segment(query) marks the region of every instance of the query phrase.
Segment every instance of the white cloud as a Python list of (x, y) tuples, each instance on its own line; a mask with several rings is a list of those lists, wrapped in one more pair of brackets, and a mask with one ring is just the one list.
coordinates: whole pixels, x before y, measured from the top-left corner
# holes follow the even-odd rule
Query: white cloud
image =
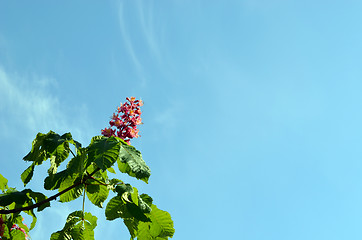
[[(153, 124), (157, 130), (154, 135), (157, 139), (165, 139), (163, 138), (169, 137), (174, 134), (178, 127), (176, 127), (180, 124), (180, 120), (181, 118), (180, 113), (184, 111), (184, 104), (180, 101), (175, 101), (177, 100), (170, 102), (170, 104), (165, 108), (158, 112), (155, 112), (153, 120)], [(162, 129), (162, 131), (159, 130)]]
[[(0, 104), (0, 136), (5, 137), (10, 137), (16, 132), (34, 138), (37, 132), (46, 132), (52, 130), (61, 134), (69, 131), (78, 136), (79, 141), (86, 140), (90, 138), (84, 134), (85, 130), (89, 127), (86, 121), (87, 110), (85, 105), (73, 112), (78, 112), (78, 116), (71, 116), (73, 106), (66, 108), (59, 98), (54, 93), (58, 83), (54, 78), (44, 77), (33, 75), (31, 76), (14, 73), (9, 73), (0, 66), (0, 95), (1, 99)], [(73, 120), (77, 117), (77, 121)]]
[(151, 2), (147, 2), (149, 5), (145, 7), (144, 4), (145, 2), (141, 1), (137, 1), (138, 14), (139, 16), (143, 34), (149, 47), (151, 53), (155, 56), (159, 63), (161, 62), (161, 55), (160, 48), (158, 42), (159, 42), (159, 38), (157, 36), (155, 29), (154, 16), (153, 12), (154, 14), (153, 6), (149, 6), (153, 3)]
[(126, 20), (124, 16), (123, 6), (122, 2), (119, 6), (119, 17), (120, 29), (123, 39), (126, 48), (137, 71), (138, 74), (142, 81), (142, 85), (145, 86), (146, 83), (144, 75), (144, 71), (141, 63), (135, 51), (130, 34), (127, 30), (126, 24)]
[[(162, 27), (159, 22), (155, 23), (154, 10), (151, 2), (133, 1), (131, 6), (126, 3), (120, 2), (118, 10), (119, 22), (120, 29), (124, 46), (127, 51), (141, 81), (142, 87), (146, 87), (147, 71), (147, 67), (144, 63), (144, 59), (152, 58), (153, 62), (159, 65), (163, 64), (162, 50), (160, 42), (162, 37), (161, 31)], [(133, 16), (131, 19), (127, 14), (132, 14)], [(140, 33), (140, 35), (136, 35), (135, 32)], [(132, 32), (128, 30), (132, 28)]]

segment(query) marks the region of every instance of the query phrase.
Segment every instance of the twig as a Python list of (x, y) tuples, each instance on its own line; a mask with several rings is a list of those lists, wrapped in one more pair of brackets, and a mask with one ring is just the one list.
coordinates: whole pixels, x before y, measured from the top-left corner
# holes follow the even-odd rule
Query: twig
[(97, 168), (92, 173), (87, 176), (82, 180), (76, 183), (75, 183), (69, 187), (58, 193), (42, 201), (27, 207), (20, 208), (8, 210), (0, 210), (0, 214), (6, 214), (15, 213), (23, 211), (31, 210), (40, 206), (51, 201), (56, 199), (59, 196), (76, 187), (80, 185), (85, 183), (89, 178), (98, 171), (101, 169)]

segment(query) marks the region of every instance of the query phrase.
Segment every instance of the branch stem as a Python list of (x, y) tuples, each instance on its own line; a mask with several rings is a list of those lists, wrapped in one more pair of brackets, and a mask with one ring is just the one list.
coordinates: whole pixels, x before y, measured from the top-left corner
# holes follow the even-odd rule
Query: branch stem
[(6, 214), (15, 213), (23, 211), (31, 210), (40, 206), (53, 200), (54, 200), (61, 195), (78, 186), (85, 183), (89, 178), (98, 171), (101, 169), (97, 168), (91, 173), (87, 176), (84, 177), (82, 181), (77, 182), (60, 192), (42, 201), (27, 207), (19, 208), (8, 210), (0, 210), (0, 214)]

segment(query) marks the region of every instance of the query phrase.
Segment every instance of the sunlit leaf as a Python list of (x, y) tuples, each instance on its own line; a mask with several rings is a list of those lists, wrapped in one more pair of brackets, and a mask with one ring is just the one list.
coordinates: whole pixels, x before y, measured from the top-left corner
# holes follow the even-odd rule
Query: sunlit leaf
[(69, 214), (65, 225), (61, 231), (54, 232), (51, 236), (51, 240), (72, 240), (70, 239), (76, 240), (80, 239), (85, 240), (94, 240), (94, 231), (93, 231), (97, 224), (97, 218), (89, 213), (84, 213), (84, 215), (82, 211), (76, 211), (70, 214)]
[(2, 177), (4, 176), (0, 174), (0, 190), (4, 192), (6, 188), (7, 190), (8, 186), (8, 184), (7, 186), (8, 180), (4, 177)]
[(51, 159), (51, 165), (48, 171), (49, 175), (55, 174), (60, 163), (64, 161), (69, 155), (70, 150), (69, 143), (70, 143), (78, 147), (80, 144), (72, 139), (72, 137), (70, 133), (63, 134), (62, 136), (53, 132), (54, 131), (50, 131), (46, 134), (38, 133), (32, 144), (32, 149), (24, 158), (25, 161), (33, 161), (32, 165), (29, 167), (22, 173), (21, 178), (24, 183), (24, 187), (31, 179), (34, 171), (34, 167), (41, 164), (48, 159)]
[(168, 237), (172, 237), (175, 231), (173, 226), (173, 222), (169, 213), (165, 211), (158, 209), (156, 205), (151, 206), (152, 210), (150, 216), (151, 222), (139, 222), (137, 240), (146, 240), (159, 238), (163, 238), (167, 239)]
[(108, 137), (94, 137), (91, 143), (88, 147), (88, 161), (95, 162), (98, 167), (102, 170), (106, 170), (106, 169), (111, 167), (116, 161), (117, 160), (120, 147), (120, 145), (116, 138), (114, 137), (106, 138)]
[(21, 180), (23, 181), (24, 185), (25, 187), (26, 185), (29, 181), (30, 181), (32, 177), (34, 172), (35, 162), (33, 162), (21, 175)]
[(138, 179), (140, 179), (147, 183), (150, 176), (151, 172), (149, 168), (144, 161), (140, 152), (132, 146), (128, 144), (121, 140), (120, 139), (121, 145), (119, 153), (119, 158), (117, 161), (118, 167), (120, 171)]
[[(60, 195), (59, 200), (62, 202), (68, 202), (77, 199), (80, 195), (81, 197), (84, 188), (84, 184), (80, 184), (78, 185), (64, 193), (65, 194)], [(70, 175), (61, 183), (59, 188), (58, 191), (60, 192), (72, 186), (73, 184), (78, 183), (82, 180), (81, 179), (79, 176), (75, 175)]]
[[(101, 185), (87, 185), (86, 188), (86, 193), (89, 200), (95, 205), (101, 208), (103, 207), (103, 202), (107, 199), (109, 192), (107, 186)], [(97, 182), (93, 180), (90, 184), (98, 184)]]

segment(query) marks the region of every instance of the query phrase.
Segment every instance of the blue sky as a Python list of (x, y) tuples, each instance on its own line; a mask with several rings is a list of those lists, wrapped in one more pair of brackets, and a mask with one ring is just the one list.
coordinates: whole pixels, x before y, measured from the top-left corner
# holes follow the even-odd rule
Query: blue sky
[[(31, 142), (37, 133), (53, 130), (59, 133), (71, 132), (74, 138), (85, 145), (106, 126), (116, 106), (129, 95), (144, 99), (142, 137), (133, 141), (153, 171), (148, 185), (121, 176), (144, 192), (149, 193), (159, 207), (171, 213), (176, 231), (173, 239), (207, 239), (280, 240), (361, 239), (362, 235), (362, 94), (362, 24), (362, 3), (358, 1), (289, 1), (285, 0), (195, 1), (79, 1), (57, 2), (41, 1), (21, 2), (0, 1), (0, 128), (1, 174), (8, 178), (12, 186), (22, 189), (19, 176), (27, 165), (21, 160), (31, 148)], [(69, 205), (53, 202), (52, 208), (38, 214), (38, 226), (31, 232), (33, 239), (48, 239), (51, 233), (61, 228), (68, 213), (82, 208), (79, 201)], [(128, 239), (129, 234), (121, 221), (105, 222), (102, 211), (88, 204), (85, 209), (96, 213), (99, 219), (95, 239)], [(46, 168), (39, 168), (29, 187), (41, 191)]]

